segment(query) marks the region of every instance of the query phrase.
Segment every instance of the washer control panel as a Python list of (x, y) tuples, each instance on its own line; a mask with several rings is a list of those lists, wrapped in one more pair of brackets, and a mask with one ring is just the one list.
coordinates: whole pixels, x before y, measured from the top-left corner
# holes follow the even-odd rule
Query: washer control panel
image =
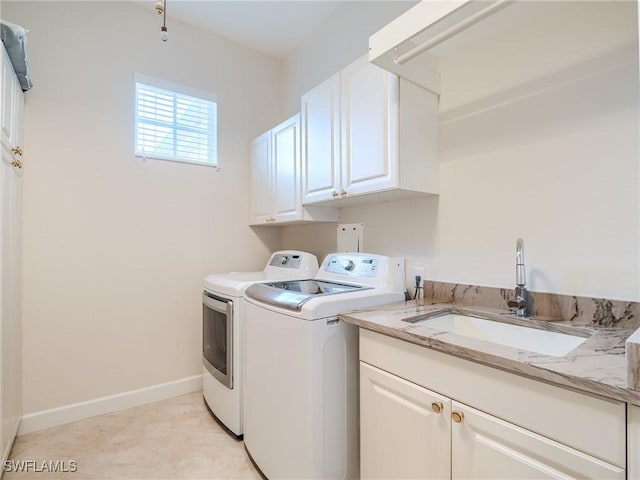
[(296, 269), (300, 268), (301, 259), (301, 255), (291, 254), (274, 254), (269, 264), (271, 266), (279, 267), (284, 268)]
[(365, 257), (354, 257), (346, 254), (344, 255), (335, 255), (330, 258), (325, 267), (325, 271), (333, 273), (353, 276), (358, 277), (375, 277), (377, 274), (377, 259)]

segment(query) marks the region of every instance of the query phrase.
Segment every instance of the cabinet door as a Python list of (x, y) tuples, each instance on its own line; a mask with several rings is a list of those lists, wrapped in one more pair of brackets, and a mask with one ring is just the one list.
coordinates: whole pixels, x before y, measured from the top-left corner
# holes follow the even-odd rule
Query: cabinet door
[(367, 193), (398, 187), (398, 106), (399, 80), (397, 76), (388, 73), (379, 67), (369, 63), (366, 57), (345, 68), (341, 73), (342, 123), (342, 187), (347, 195)]
[(21, 381), (22, 377), (21, 360), (21, 231), (21, 169), (12, 165), (12, 157), (7, 149), (3, 146), (0, 171), (0, 332), (0, 452), (5, 460), (17, 431), (21, 417), (22, 393)]
[[(526, 430), (459, 403), (453, 401), (452, 452), (452, 479), (459, 479), (582, 479), (625, 479), (625, 470)], [(457, 418), (461, 422), (456, 422), (456, 413), (463, 415)]]
[(1, 123), (1, 134), (2, 142), (9, 150), (15, 146), (14, 120), (15, 116), (14, 113), (16, 105), (16, 87), (17, 79), (14, 72), (5, 49), (3, 47), (2, 70), (2, 100)]
[(337, 195), (340, 189), (340, 122), (339, 75), (336, 74), (301, 97), (302, 151), (302, 195), (304, 204), (332, 199)]
[(628, 478), (631, 479), (640, 478), (640, 407), (629, 404), (627, 406), (627, 458)]
[(273, 158), (272, 165), (273, 189), (272, 193), (273, 205), (273, 212), (276, 222), (294, 221), (300, 219), (302, 207), (300, 196), (300, 129), (299, 114), (272, 129), (272, 146)]
[(272, 192), (272, 155), (271, 130), (252, 140), (251, 146), (250, 169), (250, 213), (249, 224), (265, 224), (271, 215), (272, 201), (271, 190)]
[(3, 46), (3, 51), (1, 80), (2, 84), (1, 93), (1, 110), (0, 114), (1, 122), (0, 136), (3, 144), (15, 159), (21, 160), (22, 154), (22, 147), (24, 95), (7, 53)]
[(360, 361), (360, 439), (361, 479), (415, 479), (442, 479), (451, 477), (451, 452), (450, 448), (451, 432), (451, 400), (414, 384), (364, 363)]

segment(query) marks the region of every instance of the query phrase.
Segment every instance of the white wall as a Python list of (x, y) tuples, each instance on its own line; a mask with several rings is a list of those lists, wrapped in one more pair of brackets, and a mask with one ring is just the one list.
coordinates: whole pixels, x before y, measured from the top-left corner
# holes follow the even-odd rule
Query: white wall
[[(526, 13), (524, 20), (509, 22), (506, 33), (491, 29), (459, 50), (440, 48), (442, 81), (440, 141), (440, 197), (342, 209), (341, 222), (364, 222), (364, 248), (369, 252), (406, 256), (409, 275), (413, 266), (425, 266), (427, 279), (513, 288), (515, 277), (515, 240), (524, 237), (529, 286), (531, 290), (640, 301), (640, 175), (638, 161), (638, 90), (637, 13), (635, 4), (627, 2), (545, 2), (522, 2), (525, 8), (555, 4), (555, 12), (542, 12), (537, 22), (533, 11)], [(335, 248), (335, 225), (287, 228), (283, 232), (284, 247), (303, 248), (307, 241), (317, 251), (329, 252)]]
[[(261, 268), (269, 253), (279, 245), (277, 230), (262, 231), (259, 238), (247, 225), (248, 199), (248, 148), (249, 140), (279, 121), (281, 108), (281, 62), (169, 18), (170, 43), (164, 45), (159, 39), (160, 20), (151, 7), (144, 9), (126, 2), (8, 2), (3, 4), (3, 16), (30, 29), (27, 47), (35, 86), (26, 96), (24, 192), (24, 410), (26, 414), (183, 378), (201, 373), (201, 279), (210, 272)], [(133, 155), (134, 71), (216, 93), (219, 101), (219, 155), (221, 170), (169, 162), (137, 160)]]

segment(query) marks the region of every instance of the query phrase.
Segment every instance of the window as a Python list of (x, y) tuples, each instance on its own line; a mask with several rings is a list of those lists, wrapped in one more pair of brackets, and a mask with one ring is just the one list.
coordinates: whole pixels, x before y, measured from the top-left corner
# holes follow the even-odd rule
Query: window
[(215, 96), (184, 87), (136, 75), (135, 106), (135, 154), (142, 157), (217, 166), (217, 106)]

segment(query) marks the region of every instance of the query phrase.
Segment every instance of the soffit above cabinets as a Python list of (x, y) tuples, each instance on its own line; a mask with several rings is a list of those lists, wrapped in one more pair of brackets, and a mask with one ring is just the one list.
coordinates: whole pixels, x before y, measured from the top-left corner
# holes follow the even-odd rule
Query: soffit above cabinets
[[(504, 55), (505, 59), (517, 49), (524, 65), (512, 65), (513, 68), (523, 68), (528, 76), (554, 73), (564, 65), (590, 61), (595, 58), (605, 57), (637, 45), (638, 28), (634, 2), (586, 1), (537, 1), (424, 0), (369, 38), (369, 61), (439, 94), (443, 92), (440, 79), (443, 63), (458, 57), (469, 57), (467, 51), (475, 51), (478, 55), (470, 60), (488, 69), (496, 67), (484, 63), (487, 57)], [(407, 60), (405, 54), (425, 44), (429, 45), (435, 38), (436, 44)], [(484, 10), (492, 9), (476, 23), (465, 24), (469, 18), (473, 18)], [(503, 64), (502, 70), (509, 67)]]
[(514, 0), (495, 0), (489, 1), (467, 0), (456, 0), (440, 1), (424, 0), (370, 37), (369, 42), (369, 57), (370, 61), (392, 72), (409, 79), (436, 93), (440, 92), (439, 79), (436, 72), (437, 61), (431, 50), (452, 37), (473, 26), (510, 5)]

